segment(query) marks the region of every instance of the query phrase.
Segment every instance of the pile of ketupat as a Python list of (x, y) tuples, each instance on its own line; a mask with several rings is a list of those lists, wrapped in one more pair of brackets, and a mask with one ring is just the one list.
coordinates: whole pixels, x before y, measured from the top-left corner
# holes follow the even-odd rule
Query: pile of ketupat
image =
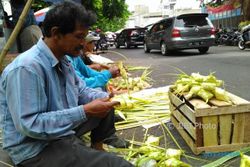
[(139, 167), (189, 167), (191, 166), (181, 161), (181, 156), (185, 153), (181, 150), (169, 148), (165, 148), (159, 147), (160, 139), (160, 137), (157, 137), (150, 135), (144, 143), (139, 147), (134, 148), (133, 144), (130, 148), (126, 149), (120, 149), (122, 150), (117, 149), (109, 150), (112, 151), (118, 151), (118, 154), (124, 155), (123, 157), (127, 160), (131, 162), (134, 166)]
[(241, 155), (241, 160), (240, 167), (249, 167), (250, 165), (250, 157), (246, 155), (242, 154)]
[(138, 91), (147, 88), (151, 87), (152, 80), (149, 76), (151, 73), (151, 71), (148, 71), (148, 68), (144, 70), (141, 76), (139, 77), (129, 77), (127, 73), (126, 69), (121, 61), (117, 63), (120, 70), (121, 76), (122, 77), (119, 77), (111, 79), (110, 80), (107, 85), (107, 89), (110, 90), (114, 89), (118, 91), (121, 90)]
[(212, 73), (207, 76), (202, 75), (198, 73), (193, 73), (190, 75), (184, 74), (180, 74), (179, 73), (178, 78), (171, 88), (171, 89), (175, 94), (182, 95), (187, 99), (189, 99), (193, 97), (199, 97), (205, 101), (207, 103), (210, 99), (215, 98), (215, 99), (231, 103), (231, 101), (225, 90), (226, 89), (219, 88), (224, 84), (222, 80), (218, 80)]
[(138, 91), (147, 88), (151, 87), (151, 83), (150, 85), (151, 79), (147, 76), (151, 73), (146, 70), (145, 70), (141, 76), (139, 77), (128, 77), (128, 79), (126, 80), (121, 77), (114, 78), (109, 80), (107, 88), (110, 89), (110, 87), (112, 87), (116, 90), (126, 90), (128, 89), (132, 91)]

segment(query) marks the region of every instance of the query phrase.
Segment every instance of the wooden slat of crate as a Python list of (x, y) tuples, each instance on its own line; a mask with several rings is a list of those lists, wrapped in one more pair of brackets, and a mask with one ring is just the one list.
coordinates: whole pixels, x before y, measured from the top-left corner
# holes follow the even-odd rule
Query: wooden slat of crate
[(244, 113), (245, 117), (244, 118), (245, 122), (244, 129), (244, 138), (243, 142), (245, 143), (250, 142), (250, 113)]
[(203, 130), (201, 124), (202, 126), (202, 117), (197, 117), (196, 120), (196, 125), (195, 123), (196, 130), (196, 134), (197, 140), (195, 142), (198, 148), (199, 147), (203, 146), (203, 137), (204, 139), (203, 134)]
[(227, 106), (231, 106), (232, 104), (228, 102), (223, 101), (215, 99), (216, 98), (213, 98), (209, 100), (209, 104), (210, 103), (215, 106), (222, 107)]
[[(177, 129), (186, 142), (190, 147), (195, 154), (198, 154), (204, 151), (207, 152), (213, 152), (230, 151), (237, 150), (242, 147), (250, 146), (250, 102), (247, 101), (235, 95), (229, 93), (230, 96), (234, 104), (230, 105), (228, 103), (224, 103), (220, 101), (214, 100), (210, 101), (211, 106), (203, 101), (199, 99), (194, 99), (189, 101), (194, 107), (195, 110), (193, 110), (186, 104), (180, 107), (181, 112), (179, 113), (186, 116), (186, 112), (183, 110), (184, 106), (188, 107), (192, 112), (194, 115), (195, 123), (194, 121), (196, 136), (196, 140), (192, 139), (190, 132), (180, 127)], [(198, 122), (203, 123), (202, 126), (209, 126), (205, 124), (214, 124), (216, 125), (214, 130), (204, 130), (196, 126)], [(179, 101), (179, 105), (184, 102), (175, 95), (170, 93), (170, 101), (175, 104)], [(170, 119), (176, 122), (174, 125), (177, 127), (179, 121), (172, 115)], [(218, 126), (220, 127), (218, 130)]]
[(244, 123), (245, 125), (244, 113), (239, 113), (241, 114), (235, 114), (234, 122), (234, 126), (232, 139), (232, 143), (243, 143), (244, 135)]
[(186, 102), (181, 101), (178, 97), (171, 92), (169, 90), (169, 98), (171, 102), (177, 106), (180, 106), (179, 109), (184, 112), (187, 117), (192, 123), (195, 123), (195, 116), (194, 112), (190, 107), (186, 105), (181, 105)]
[[(196, 150), (197, 147), (194, 141), (193, 140), (188, 134), (182, 127), (176, 128), (177, 130), (182, 137), (194, 153), (197, 154), (201, 153), (202, 152), (197, 152), (197, 148)], [(174, 116), (171, 116), (171, 121), (175, 127), (178, 127), (179, 126), (179, 124), (178, 120), (175, 119)]]
[(172, 106), (174, 105), (170, 103), (169, 105), (171, 113), (178, 121), (179, 122), (178, 127), (175, 128), (178, 128), (183, 127), (184, 129), (188, 131), (189, 135), (191, 135), (193, 139), (197, 140), (195, 139), (197, 139), (196, 136), (195, 128), (189, 120), (184, 116), (183, 116), (181, 112), (176, 109), (176, 106)]
[(220, 144), (222, 145), (226, 144), (230, 144), (231, 135), (232, 131), (232, 116), (231, 114), (229, 115), (220, 115), (219, 118), (219, 125), (220, 129), (219, 133), (220, 137)]
[(204, 139), (203, 140), (204, 146), (213, 146), (218, 145), (218, 116), (211, 116), (207, 117), (203, 117), (202, 120), (203, 136)]
[(212, 99), (214, 100), (208, 101), (210, 102), (214, 105), (217, 105), (215, 106), (211, 106), (204, 102), (203, 100), (199, 99), (192, 99), (189, 101), (195, 108), (195, 116), (198, 117), (208, 116), (217, 115), (229, 114), (240, 113), (250, 112), (250, 102), (247, 101), (239, 97), (228, 92), (227, 92), (232, 101), (233, 101), (234, 105), (228, 105), (230, 104), (226, 102), (222, 102), (218, 100)]
[(245, 147), (249, 147), (250, 145), (250, 143), (242, 143), (240, 144), (228, 144), (216, 146), (199, 147), (196, 148), (196, 153), (195, 151), (196, 155), (198, 152), (198, 154), (205, 151), (206, 152), (222, 152), (233, 151), (238, 150)]
[(197, 109), (195, 112), (195, 116), (198, 117), (208, 116), (219, 115), (230, 114), (241, 113), (250, 112), (250, 104), (243, 104), (245, 105), (240, 105), (238, 106), (234, 105), (232, 106), (218, 107), (215, 106), (210, 108), (211, 109)]
[(210, 111), (211, 108), (212, 107), (203, 101), (204, 100), (198, 99), (192, 99), (188, 101), (195, 107), (195, 110), (200, 109), (198, 110), (209, 109)]

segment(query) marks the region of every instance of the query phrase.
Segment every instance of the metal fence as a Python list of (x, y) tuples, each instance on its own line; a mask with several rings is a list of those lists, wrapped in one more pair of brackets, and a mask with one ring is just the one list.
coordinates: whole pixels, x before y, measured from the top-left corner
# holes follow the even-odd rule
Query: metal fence
[(243, 16), (241, 15), (242, 16), (237, 16), (226, 18), (224, 18), (212, 20), (212, 22), (214, 26), (214, 27), (219, 28), (225, 29), (223, 28), (230, 29), (238, 29), (238, 26), (241, 21), (243, 21)]

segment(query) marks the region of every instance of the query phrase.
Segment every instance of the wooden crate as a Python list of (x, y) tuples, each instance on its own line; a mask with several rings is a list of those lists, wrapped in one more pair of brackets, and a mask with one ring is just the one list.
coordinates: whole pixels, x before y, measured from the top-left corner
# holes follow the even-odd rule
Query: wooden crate
[(221, 152), (237, 150), (243, 147), (250, 146), (250, 102), (247, 101), (235, 95), (228, 93), (233, 103), (232, 104), (214, 99), (209, 101), (209, 103), (205, 103), (203, 100), (197, 99), (192, 99), (188, 101), (183, 97), (179, 97), (171, 92), (171, 89), (169, 93), (171, 116), (171, 120), (173, 124), (194, 153), (199, 154), (202, 152)]

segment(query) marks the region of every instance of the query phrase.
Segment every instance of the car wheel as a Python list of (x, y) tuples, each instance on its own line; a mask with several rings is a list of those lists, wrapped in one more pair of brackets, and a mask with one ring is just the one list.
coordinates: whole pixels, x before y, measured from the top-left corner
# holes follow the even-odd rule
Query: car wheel
[(161, 45), (161, 51), (162, 55), (165, 55), (163, 56), (167, 55), (167, 46), (165, 42), (162, 42)]
[(116, 42), (114, 43), (116, 48), (120, 48), (119, 44)]
[(203, 54), (207, 53), (207, 52), (209, 49), (209, 47), (202, 47), (204, 48), (200, 48), (198, 49), (201, 54)]
[(126, 41), (125, 44), (124, 44), (126, 48), (128, 48), (129, 50), (130, 46)]
[(145, 53), (149, 53), (150, 51), (150, 50), (146, 43), (144, 43), (144, 51)]

